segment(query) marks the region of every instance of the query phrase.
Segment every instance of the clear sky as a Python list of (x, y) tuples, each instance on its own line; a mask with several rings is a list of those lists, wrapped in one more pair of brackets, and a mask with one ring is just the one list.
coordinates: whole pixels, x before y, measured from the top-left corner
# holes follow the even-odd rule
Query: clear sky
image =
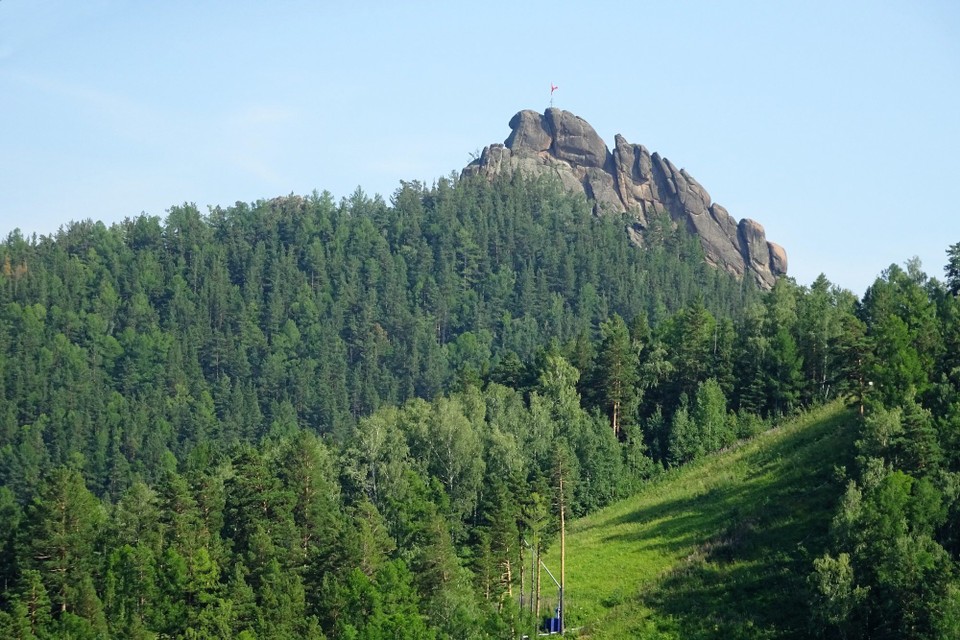
[(200, 208), (328, 189), (338, 199), (359, 187), (388, 199), (402, 180), (432, 181), (461, 169), (478, 149), (509, 135), (508, 120), (521, 108), (546, 109), (551, 82), (559, 86), (554, 105), (584, 117), (611, 146), (616, 132), (684, 166), (735, 218), (753, 217), (788, 252), (790, 275), (807, 285), (820, 273), (860, 295), (885, 266), (919, 256), (928, 274), (942, 278), (946, 248), (960, 239), (960, 1), (634, 2), (398, 2), (242, 1), (0, 0), (0, 238), (19, 227), (25, 234), (49, 234), (69, 221), (91, 218), (109, 224), (143, 212), (162, 217), (171, 205), (194, 201)]

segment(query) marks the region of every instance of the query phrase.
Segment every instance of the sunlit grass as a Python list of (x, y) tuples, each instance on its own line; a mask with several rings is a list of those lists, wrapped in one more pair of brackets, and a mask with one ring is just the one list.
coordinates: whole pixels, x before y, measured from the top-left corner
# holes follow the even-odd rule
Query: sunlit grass
[[(595, 638), (741, 638), (798, 637), (808, 635), (803, 589), (812, 558), (821, 552), (841, 487), (834, 466), (848, 464), (852, 450), (854, 414), (838, 403), (808, 414), (731, 449), (667, 473), (638, 494), (589, 517), (570, 523), (567, 540), (567, 628), (581, 628), (580, 635)], [(553, 568), (559, 568), (559, 546), (554, 544), (544, 561)]]

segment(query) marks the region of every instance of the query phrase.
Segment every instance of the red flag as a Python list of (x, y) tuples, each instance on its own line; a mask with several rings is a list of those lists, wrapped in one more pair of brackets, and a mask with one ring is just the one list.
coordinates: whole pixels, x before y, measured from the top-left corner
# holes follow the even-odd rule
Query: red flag
[(558, 86), (554, 85), (551, 82), (551, 96), (553, 92), (558, 89)]

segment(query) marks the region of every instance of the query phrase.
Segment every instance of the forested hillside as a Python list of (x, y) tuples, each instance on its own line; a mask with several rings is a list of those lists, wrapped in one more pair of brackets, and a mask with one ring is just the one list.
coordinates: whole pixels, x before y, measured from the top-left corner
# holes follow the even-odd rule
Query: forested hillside
[[(387, 204), (358, 192), (340, 203), (318, 193), (201, 212), (191, 205), (172, 208), (164, 221), (143, 215), (114, 226), (75, 222), (49, 238), (8, 237), (0, 247), (0, 631), (2, 637), (95, 637), (430, 638), (509, 637), (530, 623), (517, 605), (523, 540), (549, 544), (560, 506), (580, 516), (629, 494), (654, 475), (756, 434), (777, 418), (837, 397), (864, 396), (869, 409), (863, 456), (889, 463), (866, 462), (849, 490), (865, 505), (887, 474), (912, 474), (896, 487), (941, 509), (902, 533), (919, 537), (944, 577), (937, 598), (955, 597), (956, 443), (959, 328), (955, 294), (918, 272), (892, 269), (869, 292), (863, 304), (822, 277), (807, 289), (784, 278), (766, 295), (703, 263), (699, 243), (665, 221), (653, 222), (642, 250), (628, 240), (626, 219), (594, 217), (591, 205), (550, 182), (503, 179), (404, 184)], [(829, 587), (833, 574), (880, 582), (881, 569), (861, 570), (864, 523), (838, 531), (836, 545), (815, 569)], [(827, 624), (853, 630), (859, 617), (878, 619), (861, 594), (875, 586), (850, 579), (814, 605)], [(897, 431), (906, 416), (927, 417)]]

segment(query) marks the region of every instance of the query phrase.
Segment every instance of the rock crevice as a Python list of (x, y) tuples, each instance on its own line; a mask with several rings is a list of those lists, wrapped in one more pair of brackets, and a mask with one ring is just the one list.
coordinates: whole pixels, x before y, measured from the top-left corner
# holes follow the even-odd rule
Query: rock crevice
[[(684, 169), (679, 169), (669, 160), (656, 153), (651, 154), (644, 146), (627, 142), (620, 134), (616, 135), (612, 153), (590, 124), (570, 112), (551, 108), (542, 114), (531, 110), (520, 111), (509, 122), (511, 132), (503, 144), (493, 144), (484, 148), (480, 156), (464, 169), (463, 176), (480, 175), (491, 176), (519, 171), (530, 178), (552, 173), (566, 189), (582, 192), (595, 203), (594, 210), (599, 215), (606, 211), (629, 212), (636, 220), (634, 227), (646, 228), (652, 216), (666, 213), (675, 224), (681, 224), (698, 237), (708, 262), (739, 277), (751, 277), (763, 288), (771, 288), (777, 277), (787, 272), (787, 257), (783, 247), (766, 240), (763, 226), (750, 219), (736, 220), (719, 204), (713, 203), (708, 192)], [(634, 231), (630, 236), (639, 242), (643, 237)]]

